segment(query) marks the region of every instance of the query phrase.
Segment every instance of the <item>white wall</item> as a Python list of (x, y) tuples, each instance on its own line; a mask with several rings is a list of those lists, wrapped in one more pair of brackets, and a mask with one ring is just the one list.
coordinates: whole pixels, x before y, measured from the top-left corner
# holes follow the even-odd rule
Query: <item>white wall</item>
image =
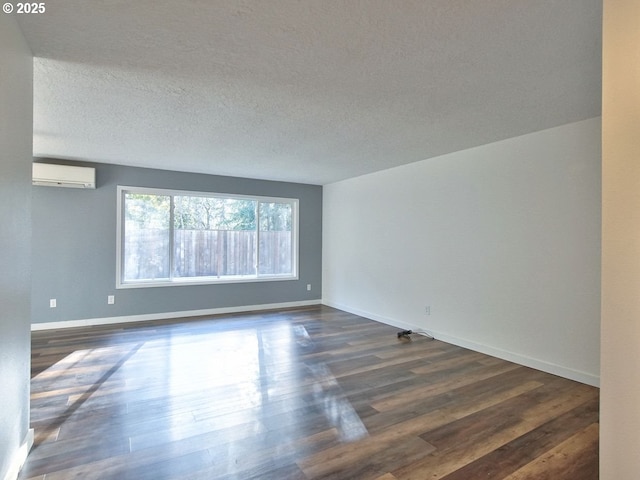
[(31, 443), (33, 432), (29, 430), (30, 305), (31, 278), (30, 274), (31, 234), (31, 174), (33, 121), (32, 112), (32, 87), (33, 69), (32, 56), (14, 18), (6, 13), (0, 16), (0, 268), (0, 375), (1, 388), (0, 397), (0, 479), (10, 479), (15, 477)]
[[(430, 331), (438, 338), (592, 384), (598, 384), (599, 360), (601, 175), (600, 117), (571, 124), (328, 185), (324, 191), (323, 230), (323, 303), (397, 326)], [(431, 315), (424, 314), (426, 305), (431, 306)]]
[(640, 148), (640, 30), (637, 25), (640, 14), (640, 0), (604, 0), (603, 52), (603, 181), (602, 264), (602, 338), (600, 463), (602, 480), (637, 480), (640, 476)]

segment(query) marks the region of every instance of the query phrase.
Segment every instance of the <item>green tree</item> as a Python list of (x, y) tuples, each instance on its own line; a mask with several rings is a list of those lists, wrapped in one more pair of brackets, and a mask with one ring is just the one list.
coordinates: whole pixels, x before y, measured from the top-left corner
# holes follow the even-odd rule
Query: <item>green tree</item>
[(127, 193), (125, 195), (125, 220), (129, 226), (134, 226), (138, 228), (151, 229), (168, 229), (169, 222), (170, 197), (162, 195)]
[(183, 229), (212, 230), (255, 230), (256, 202), (251, 200), (209, 197), (185, 196), (174, 196), (174, 224), (176, 228)]

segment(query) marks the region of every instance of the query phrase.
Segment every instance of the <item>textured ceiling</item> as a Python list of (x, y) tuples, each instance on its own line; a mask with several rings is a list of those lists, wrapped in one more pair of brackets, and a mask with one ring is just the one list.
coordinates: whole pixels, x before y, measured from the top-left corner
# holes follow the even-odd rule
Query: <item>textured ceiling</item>
[(46, 13), (16, 16), (34, 55), (34, 155), (195, 172), (323, 184), (600, 115), (601, 69), (601, 0), (368, 0), (281, 0), (271, 1), (189, 0), (58, 0), (46, 3)]

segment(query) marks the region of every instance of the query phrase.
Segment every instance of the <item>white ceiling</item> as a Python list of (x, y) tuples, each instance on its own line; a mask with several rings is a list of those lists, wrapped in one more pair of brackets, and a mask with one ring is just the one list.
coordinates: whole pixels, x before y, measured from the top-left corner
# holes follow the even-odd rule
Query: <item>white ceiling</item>
[(195, 172), (323, 184), (600, 115), (602, 0), (252, 0), (58, 0), (47, 2), (45, 14), (15, 15), (34, 54), (34, 155)]

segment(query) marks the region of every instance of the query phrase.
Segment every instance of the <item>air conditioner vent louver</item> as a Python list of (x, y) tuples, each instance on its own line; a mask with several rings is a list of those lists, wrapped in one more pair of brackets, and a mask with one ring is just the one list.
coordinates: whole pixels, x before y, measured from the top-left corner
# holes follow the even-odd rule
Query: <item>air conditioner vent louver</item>
[(33, 163), (32, 176), (32, 184), (39, 186), (50, 186), (72, 188), (96, 189), (95, 178), (95, 168), (89, 167), (81, 167), (55, 164)]

